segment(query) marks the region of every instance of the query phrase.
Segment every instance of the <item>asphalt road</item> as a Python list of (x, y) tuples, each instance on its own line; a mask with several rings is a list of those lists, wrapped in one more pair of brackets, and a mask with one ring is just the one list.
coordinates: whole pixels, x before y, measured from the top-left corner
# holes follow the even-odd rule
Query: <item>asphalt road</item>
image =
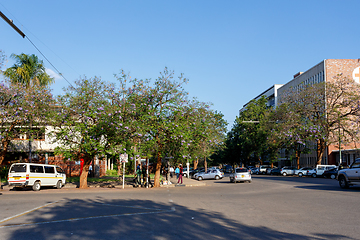
[(359, 218), (360, 220), (359, 201), (360, 187), (341, 191), (336, 180), (274, 176), (253, 176), (253, 183), (230, 183), (227, 177), (221, 180), (206, 180), (206, 186), (192, 187), (175, 187), (152, 189), (91, 189), (87, 190), (73, 189), (46, 189), (39, 192), (27, 191), (0, 191), (0, 239), (141, 239), (283, 239), (360, 239)]

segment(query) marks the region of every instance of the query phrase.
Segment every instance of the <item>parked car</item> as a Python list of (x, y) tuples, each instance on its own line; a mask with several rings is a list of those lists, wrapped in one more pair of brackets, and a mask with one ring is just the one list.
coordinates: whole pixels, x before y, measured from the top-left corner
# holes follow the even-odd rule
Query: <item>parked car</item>
[(198, 168), (194, 170), (193, 171), (191, 177), (192, 178), (196, 179), (197, 174), (202, 173), (200, 172), (205, 172), (205, 168)]
[(201, 172), (196, 174), (196, 179), (200, 181), (204, 179), (216, 179), (214, 180), (222, 179), (224, 175), (222, 173), (219, 169), (210, 169), (205, 172)]
[(267, 168), (271, 168), (271, 166), (267, 165), (263, 165), (261, 166), (260, 166), (259, 170), (259, 174), (266, 174)]
[(249, 167), (251, 175), (252, 174), (259, 174), (259, 168), (255, 167)]
[[(184, 168), (183, 171), (183, 176), (186, 177), (187, 177), (187, 168)], [(190, 168), (189, 171), (189, 176), (191, 176), (192, 175), (194, 170), (192, 169), (194, 168)]]
[(274, 168), (270, 171), (270, 175), (280, 175), (281, 173), (280, 174), (281, 168)]
[(231, 173), (233, 171), (233, 167), (230, 165), (224, 165), (223, 169), (224, 173)]
[(357, 184), (360, 184), (360, 177), (359, 179), (360, 173), (360, 158), (358, 158), (351, 164), (349, 168), (342, 169), (338, 171), (338, 179), (340, 187), (344, 189), (349, 188), (349, 186)]
[(315, 168), (307, 170), (307, 176), (310, 176), (315, 178), (316, 176), (317, 178), (316, 169), (317, 168)]
[(42, 186), (52, 186), (61, 189), (65, 185), (66, 181), (66, 175), (64, 171), (59, 166), (53, 165), (44, 164), (26, 163), (15, 163), (10, 166), (8, 177), (8, 182), (9, 186), (13, 186), (16, 188), (21, 188), (29, 186), (35, 191), (39, 191)]
[(266, 170), (266, 174), (271, 174), (271, 170), (274, 168), (267, 168)]
[(308, 175), (307, 172), (308, 174), (308, 170), (312, 170), (314, 168), (308, 167), (305, 167), (301, 168), (297, 170), (295, 170), (295, 175), (299, 176), (300, 177)]
[(229, 175), (230, 179), (230, 182), (235, 182), (233, 183), (240, 182), (244, 182), (246, 181), (250, 183), (252, 181), (250, 172), (249, 172), (247, 168), (236, 168), (234, 173), (232, 173)]
[(318, 176), (322, 176), (324, 172), (324, 171), (332, 169), (338, 167), (335, 165), (317, 165), (316, 168), (316, 175)]
[(324, 170), (323, 177), (328, 178), (334, 179), (336, 178), (338, 174), (338, 169), (336, 168), (332, 168), (334, 169), (326, 170), (325, 171)]
[(286, 166), (282, 168), (281, 167), (280, 174), (284, 176), (290, 175), (294, 175), (295, 173), (296, 168), (294, 167)]

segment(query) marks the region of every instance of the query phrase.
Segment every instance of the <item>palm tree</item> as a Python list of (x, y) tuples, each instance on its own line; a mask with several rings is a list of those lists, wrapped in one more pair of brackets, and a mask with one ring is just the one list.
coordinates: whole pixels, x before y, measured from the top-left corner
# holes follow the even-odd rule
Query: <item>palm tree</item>
[(46, 86), (54, 82), (54, 78), (52, 78), (46, 73), (44, 65), (42, 60), (39, 60), (37, 56), (33, 54), (29, 56), (29, 55), (23, 53), (19, 55), (13, 54), (10, 56), (15, 59), (16, 63), (11, 67), (4, 71), (4, 75), (10, 79), (11, 83), (15, 83), (22, 84), (27, 88), (34, 86)]

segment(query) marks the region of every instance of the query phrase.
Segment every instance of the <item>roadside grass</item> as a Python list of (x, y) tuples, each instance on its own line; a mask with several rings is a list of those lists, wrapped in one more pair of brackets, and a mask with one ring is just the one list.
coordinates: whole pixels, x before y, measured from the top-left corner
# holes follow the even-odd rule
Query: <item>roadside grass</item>
[[(97, 178), (95, 177), (88, 177), (87, 180), (89, 182), (97, 183), (106, 182), (114, 182), (123, 181), (119, 179), (119, 175), (117, 174), (117, 170), (107, 170), (105, 176)], [(67, 177), (66, 181), (68, 182), (72, 182), (72, 183), (81, 181), (80, 180), (80, 177)], [(133, 181), (135, 175), (133, 174), (127, 174), (129, 175), (125, 175), (125, 181)], [(155, 175), (156, 174), (150, 174), (150, 178), (153, 179)]]

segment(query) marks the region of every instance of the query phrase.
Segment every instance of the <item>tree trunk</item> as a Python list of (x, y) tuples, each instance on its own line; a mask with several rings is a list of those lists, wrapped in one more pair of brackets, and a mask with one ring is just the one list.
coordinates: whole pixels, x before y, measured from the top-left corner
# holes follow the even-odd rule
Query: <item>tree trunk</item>
[(198, 159), (194, 160), (194, 169), (197, 169), (198, 164), (198, 160), (196, 160)]
[(323, 154), (326, 148), (325, 141), (323, 139), (319, 139), (317, 142), (317, 165), (320, 165), (322, 160)]
[(119, 175), (120, 177), (121, 173), (121, 164), (119, 159), (117, 159), (117, 175)]
[(296, 150), (295, 153), (296, 162), (297, 166), (297, 169), (300, 169), (300, 151)]
[(6, 139), (5, 139), (1, 141), (2, 146), (2, 150), (0, 154), (0, 165), (1, 165), (5, 158), (5, 156), (7, 152), (9, 143), (10, 143), (10, 141)]
[(154, 180), (154, 187), (160, 187), (160, 178), (161, 162), (161, 153), (158, 149), (157, 155), (157, 159), (156, 170)]
[(88, 156), (84, 156), (84, 163), (82, 172), (80, 176), (80, 184), (79, 188), (84, 189), (88, 188), (87, 181), (88, 173), (90, 164), (92, 159)]
[(14, 127), (15, 127), (15, 123), (13, 123), (10, 127), (6, 136), (1, 140), (2, 148), (1, 152), (0, 153), (0, 166), (4, 160), (8, 150), (9, 144), (11, 140), (9, 137), (9, 132), (13, 131)]
[(204, 161), (205, 173), (207, 170), (207, 161), (206, 157), (204, 157)]

